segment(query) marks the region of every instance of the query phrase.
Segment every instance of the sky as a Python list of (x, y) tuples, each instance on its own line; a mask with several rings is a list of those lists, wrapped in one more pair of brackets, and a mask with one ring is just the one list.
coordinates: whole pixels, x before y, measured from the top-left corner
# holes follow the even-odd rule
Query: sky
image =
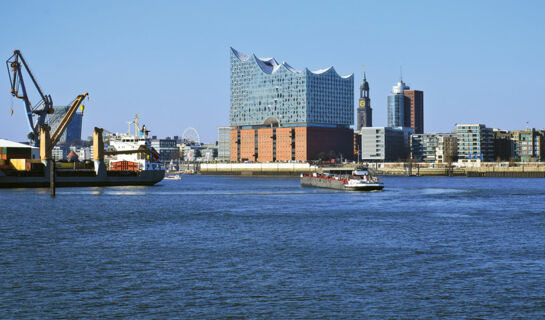
[[(482, 123), (490, 127), (513, 130), (529, 127), (545, 129), (545, 106), (542, 91), (545, 86), (545, 19), (541, 18), (545, 7), (544, 1), (178, 1), (19, 1), (0, 21), (0, 56), (7, 60), (15, 48), (21, 50), (44, 92), (51, 95), (55, 105), (68, 105), (78, 94), (89, 92), (83, 120), (83, 137), (90, 135), (93, 127), (102, 127), (113, 132), (127, 132), (127, 123), (137, 114), (152, 134), (160, 137), (181, 135), (187, 127), (197, 128), (203, 142), (217, 141), (217, 126), (229, 125), (230, 91), (230, 47), (260, 57), (275, 57), (277, 61), (285, 61), (295, 68), (315, 70), (333, 66), (342, 75), (354, 73), (354, 109), (357, 100), (364, 67), (369, 83), (374, 126), (387, 126), (387, 96), (400, 77), (400, 66), (403, 71), (403, 79), (411, 88), (424, 91), (425, 132), (451, 132), (457, 123)], [(22, 100), (11, 98), (7, 69), (0, 73), (0, 138), (23, 141), (29, 131)]]

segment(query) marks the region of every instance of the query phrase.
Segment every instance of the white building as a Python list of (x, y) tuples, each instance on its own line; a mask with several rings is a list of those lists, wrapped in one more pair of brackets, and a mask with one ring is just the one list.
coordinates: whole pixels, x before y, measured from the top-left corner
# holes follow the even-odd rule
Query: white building
[(413, 131), (413, 128), (401, 127), (397, 127), (393, 128), (389, 127), (363, 127), (361, 130), (362, 137), (361, 150), (361, 159), (364, 161), (375, 161), (386, 162), (405, 161), (409, 156), (409, 147), (410, 137)]

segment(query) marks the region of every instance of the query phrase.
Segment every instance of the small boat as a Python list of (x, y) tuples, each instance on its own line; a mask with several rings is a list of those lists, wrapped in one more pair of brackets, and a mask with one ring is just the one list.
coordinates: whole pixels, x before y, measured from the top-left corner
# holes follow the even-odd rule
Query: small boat
[(180, 180), (182, 179), (180, 175), (178, 174), (174, 175), (169, 175), (165, 176), (164, 180)]
[(372, 176), (367, 169), (363, 169), (359, 170), (354, 170), (351, 175), (337, 175), (326, 173), (314, 173), (301, 175), (301, 185), (308, 187), (317, 187), (337, 189), (341, 190), (360, 191), (368, 191), (381, 190), (384, 188), (384, 184), (375, 177)]

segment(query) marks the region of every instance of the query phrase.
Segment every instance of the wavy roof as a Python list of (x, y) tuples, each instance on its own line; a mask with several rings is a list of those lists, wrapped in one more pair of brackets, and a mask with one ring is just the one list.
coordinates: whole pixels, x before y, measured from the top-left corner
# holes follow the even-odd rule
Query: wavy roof
[[(279, 63), (273, 58), (257, 58), (253, 53), (252, 57), (256, 63), (261, 69), (264, 73), (269, 74), (273, 74), (282, 67), (293, 73), (301, 73), (302, 71), (295, 69), (285, 62)], [(344, 79), (347, 79), (353, 76), (353, 74), (342, 76), (339, 75), (332, 66), (325, 69), (315, 70), (317, 71), (311, 71), (306, 68), (304, 70), (313, 74), (318, 75), (325, 74), (331, 71), (335, 73), (338, 76)], [(231, 47), (232, 52), (239, 60), (244, 62), (248, 61), (251, 57), (243, 53), (238, 51)]]

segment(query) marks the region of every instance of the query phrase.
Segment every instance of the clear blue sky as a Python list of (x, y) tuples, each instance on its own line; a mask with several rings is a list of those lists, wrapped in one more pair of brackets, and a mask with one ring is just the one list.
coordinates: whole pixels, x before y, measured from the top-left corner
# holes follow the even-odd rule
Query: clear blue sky
[[(425, 132), (450, 132), (456, 123), (480, 123), (505, 129), (521, 129), (528, 123), (535, 128), (545, 128), (545, 108), (542, 91), (545, 86), (545, 21), (542, 16), (545, 6), (541, 1), (224, 1), (19, 1), (15, 7), (4, 4), (5, 13), (0, 21), (0, 58), (7, 59), (14, 49), (20, 49), (28, 61), (42, 88), (53, 96), (56, 105), (66, 105), (80, 93), (88, 91), (90, 95), (84, 118), (84, 137), (95, 125), (113, 131), (127, 131), (127, 123), (137, 112), (154, 135), (165, 136), (181, 135), (185, 127), (196, 127), (204, 141), (217, 140), (217, 126), (229, 124), (229, 47), (261, 57), (274, 57), (297, 68), (321, 69), (333, 65), (340, 74), (355, 73), (355, 100), (365, 64), (370, 85), (375, 125), (386, 125), (386, 100), (391, 88), (399, 80), (399, 66), (403, 65), (403, 78), (414, 89), (424, 90), (425, 98)], [(0, 73), (0, 137), (23, 141), (28, 131), (21, 100), (13, 100), (15, 115), (10, 117), (11, 100), (7, 71)]]

